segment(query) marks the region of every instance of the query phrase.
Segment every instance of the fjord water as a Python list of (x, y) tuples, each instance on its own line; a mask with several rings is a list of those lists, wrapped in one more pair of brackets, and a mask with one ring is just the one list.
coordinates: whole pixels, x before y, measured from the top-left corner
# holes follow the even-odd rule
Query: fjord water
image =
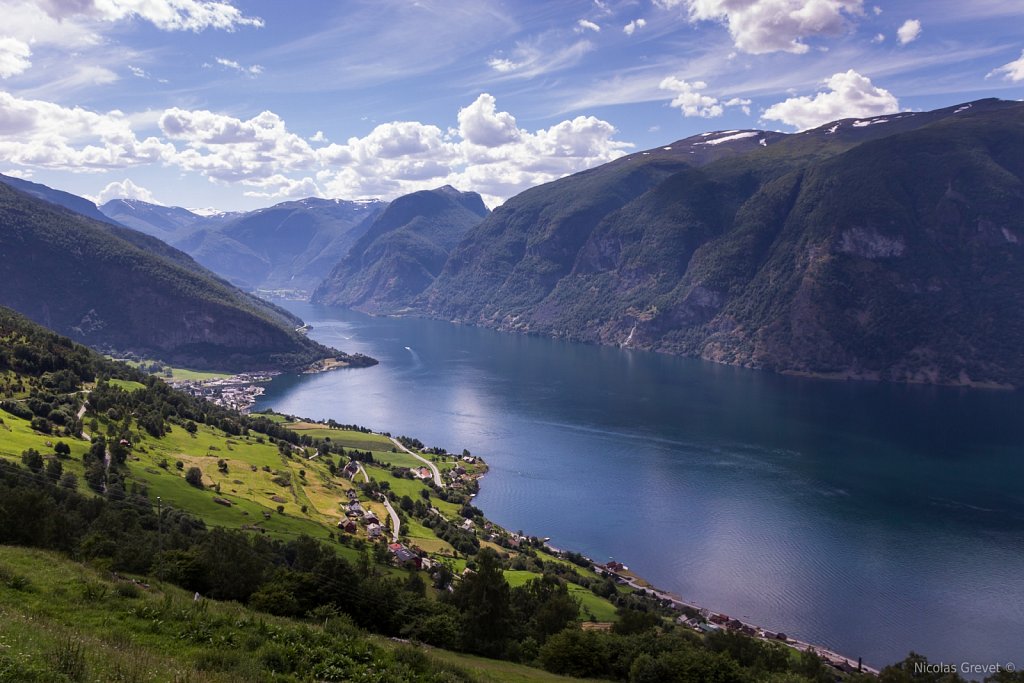
[(879, 665), (901, 659), (912, 649), (936, 661), (986, 664), (1024, 660), (1024, 397), (1020, 393), (798, 379), (643, 352), (575, 344), (412, 318), (375, 318), (342, 309), (287, 302), (286, 306), (314, 326), (311, 337), (340, 349), (372, 355), (382, 362), (374, 368), (275, 378), (256, 407), (416, 436), (428, 444), (481, 454), (491, 466), (475, 503), (496, 522), (603, 561), (613, 557), (656, 584), (686, 599)]

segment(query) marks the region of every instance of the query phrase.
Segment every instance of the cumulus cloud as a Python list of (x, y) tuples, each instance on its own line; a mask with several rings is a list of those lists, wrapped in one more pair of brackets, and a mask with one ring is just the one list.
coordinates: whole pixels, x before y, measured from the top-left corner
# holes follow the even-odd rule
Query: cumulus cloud
[(244, 66), (237, 61), (219, 57), (215, 59), (217, 64), (223, 67), (243, 73), (252, 76), (257, 76), (263, 72), (263, 66), (256, 64), (249, 66)]
[(0, 157), (17, 165), (79, 171), (99, 171), (164, 161), (173, 157), (175, 150), (173, 145), (152, 137), (141, 140), (135, 135), (128, 117), (116, 110), (105, 113), (95, 112), (78, 107), (69, 108), (46, 101), (19, 98), (9, 93), (0, 92)]
[(196, 32), (211, 29), (232, 31), (241, 26), (262, 27), (264, 22), (259, 18), (246, 16), (230, 3), (211, 0), (42, 0), (39, 4), (48, 15), (59, 21), (80, 17), (97, 20), (112, 21), (138, 19), (150, 22), (160, 29), (170, 31), (186, 30)]
[(507, 112), (496, 112), (496, 101), (494, 97), (484, 92), (470, 105), (460, 109), (458, 113), (459, 131), (462, 138), (468, 142), (486, 147), (496, 147), (519, 139), (520, 135), (514, 116)]
[(1016, 82), (1024, 80), (1024, 50), (1022, 50), (1020, 58), (999, 67), (987, 74), (986, 78), (1001, 75), (1004, 79)]
[(588, 30), (595, 32), (600, 32), (601, 28), (598, 24), (586, 19), (580, 19), (577, 23), (577, 30), (581, 31)]
[(322, 197), (323, 193), (313, 178), (307, 177), (299, 179), (294, 179), (281, 175), (276, 175), (266, 178), (245, 180), (242, 184), (258, 189), (248, 190), (243, 193), (246, 197), (265, 198), (291, 198)]
[(900, 44), (905, 45), (917, 39), (921, 33), (922, 27), (921, 22), (916, 19), (908, 19), (897, 29), (897, 37)]
[(780, 121), (801, 130), (812, 128), (831, 121), (844, 118), (874, 116), (899, 112), (898, 99), (888, 91), (872, 84), (871, 80), (851, 69), (847, 72), (834, 74), (825, 83), (827, 90), (810, 97), (806, 96), (790, 98), (769, 107), (761, 117), (766, 120)]
[(119, 182), (112, 182), (107, 185), (95, 196), (88, 196), (86, 197), (98, 205), (101, 205), (114, 199), (131, 199), (138, 200), (153, 204), (161, 204), (154, 197), (151, 191), (143, 187), (137, 185), (127, 178)]
[(623, 27), (623, 31), (625, 34), (630, 36), (634, 34), (636, 30), (640, 29), (646, 26), (646, 20), (642, 18), (639, 18), (631, 21)]
[(674, 96), (669, 105), (679, 109), (684, 117), (698, 117), (711, 118), (723, 115), (726, 107), (741, 107), (744, 112), (749, 115), (751, 101), (747, 99), (733, 98), (723, 102), (716, 97), (700, 92), (707, 88), (707, 84), (702, 81), (688, 82), (674, 76), (670, 76), (663, 79), (659, 85), (659, 89), (675, 92)]
[(7, 78), (22, 73), (31, 66), (31, 51), (28, 44), (16, 38), (8, 37), (0, 37), (0, 78)]
[[(613, 160), (626, 153), (633, 145), (616, 139), (616, 129), (609, 123), (592, 116), (580, 116), (534, 131), (520, 128), (511, 112), (500, 111), (493, 96), (485, 92), (455, 113), (456, 128), (415, 121), (395, 121), (380, 124), (363, 137), (350, 137), (344, 144), (330, 143), (321, 131), (308, 140), (289, 130), (283, 118), (267, 110), (247, 120), (207, 110), (167, 109), (158, 116), (159, 137), (138, 138), (131, 124), (149, 125), (150, 116), (130, 116), (118, 111), (102, 113), (36, 100), (25, 100), (0, 91), (0, 157), (17, 169), (50, 168), (80, 172), (126, 168), (145, 164), (177, 167), (223, 184), (236, 184), (250, 197), (275, 198), (307, 196), (390, 197), (447, 184), (481, 193), (492, 206), (529, 187)], [(152, 201), (152, 194), (126, 180), (108, 185), (97, 196), (97, 201), (120, 195)]]
[(846, 30), (850, 18), (863, 14), (863, 0), (656, 0), (656, 4), (664, 8), (684, 6), (688, 9), (691, 21), (717, 21), (727, 26), (737, 48), (754, 55), (782, 51), (805, 54), (810, 47), (803, 41), (810, 37), (838, 34)]
[(328, 195), (355, 198), (373, 196), (387, 197), (446, 184), (480, 192), (489, 204), (496, 204), (525, 189), (614, 159), (624, 154), (632, 145), (614, 139), (616, 130), (610, 123), (591, 116), (581, 116), (532, 132), (518, 128), (511, 113), (498, 111), (493, 96), (484, 92), (471, 104), (461, 109), (458, 116), (459, 128), (445, 132), (436, 126), (415, 122), (396, 122), (379, 125), (364, 138), (350, 138), (345, 145), (331, 145), (318, 151), (318, 156), (327, 168), (316, 175)]
[(159, 119), (159, 127), (170, 140), (182, 141), (186, 148), (175, 155), (172, 161), (184, 169), (201, 172), (214, 179), (228, 181), (266, 178), (282, 172), (308, 169), (315, 163), (315, 154), (309, 143), (300, 136), (288, 131), (284, 121), (276, 113), (265, 111), (250, 119), (245, 120), (204, 110), (189, 110), (174, 108), (165, 111)]

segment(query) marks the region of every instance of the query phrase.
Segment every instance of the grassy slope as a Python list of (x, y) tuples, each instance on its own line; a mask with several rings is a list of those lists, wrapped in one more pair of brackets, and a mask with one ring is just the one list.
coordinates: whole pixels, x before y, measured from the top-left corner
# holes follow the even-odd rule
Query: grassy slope
[[(270, 681), (276, 678), (262, 666), (265, 657), (275, 649), (275, 642), (290, 635), (323, 636), (323, 628), (255, 612), (237, 604), (206, 601), (197, 606), (188, 592), (166, 584), (138, 587), (125, 580), (114, 580), (108, 572), (67, 560), (59, 555), (38, 550), (1, 546), (0, 551), (0, 682), (58, 681), (61, 672), (82, 671), (81, 680), (226, 682), (231, 681)], [(428, 659), (468, 672), (479, 680), (519, 681), (523, 683), (571, 680), (532, 668), (421, 647)], [(377, 651), (384, 654), (374, 658), (375, 668), (398, 672), (393, 656), (409, 647), (343, 627), (336, 631), (334, 650), (356, 657)], [(394, 673), (387, 680), (416, 680)]]
[[(354, 487), (349, 481), (331, 475), (326, 463), (319, 458), (309, 459), (297, 453), (291, 458), (282, 457), (275, 445), (259, 442), (259, 436), (233, 436), (207, 425), (199, 425), (194, 435), (176, 425), (160, 439), (141, 433), (127, 464), (127, 480), (145, 484), (152, 498), (160, 497), (162, 504), (186, 510), (202, 519), (209, 525), (236, 529), (243, 528), (285, 539), (304, 534), (330, 542), (335, 536), (347, 490)], [(390, 466), (417, 467), (421, 464), (406, 453), (391, 453), (392, 442), (380, 435), (349, 430), (331, 429), (319, 424), (289, 422), (289, 428), (318, 437), (330, 436), (333, 442), (345, 447), (371, 451), (379, 464), (364, 467), (371, 478), (386, 483), (397, 496), (421, 501), (423, 490), (431, 493), (430, 503), (452, 522), (461, 524), (460, 506), (439, 499), (422, 481), (392, 477)], [(89, 444), (82, 440), (40, 434), (32, 430), (28, 422), (0, 410), (0, 456), (19, 462), (22, 451), (33, 447), (45, 455), (52, 453), (52, 444), (61, 439), (71, 447), (72, 457), (62, 461), (64, 471), (76, 474), (80, 491), (87, 491), (81, 459)], [(401, 527), (404, 540), (436, 556), (453, 558), (455, 549), (410, 515)], [(581, 602), (583, 619), (614, 620), (614, 608), (608, 601), (576, 586), (571, 587)], [(191, 466), (202, 470), (204, 489), (200, 490), (185, 483), (184, 475)], [(384, 520), (388, 514), (382, 504), (359, 494), (361, 503)], [(354, 562), (360, 551), (350, 546), (332, 543), (341, 555)], [(106, 433), (106, 417), (85, 413), (86, 426), (95, 416), (100, 422), (99, 434)], [(546, 562), (570, 563), (542, 552), (540, 557)], [(290, 481), (285, 486), (273, 480), (283, 475)], [(217, 496), (232, 503), (230, 507), (213, 501)], [(464, 568), (464, 560), (455, 560), (456, 571)], [(135, 383), (113, 380), (128, 389)], [(227, 465), (226, 473), (218, 469), (221, 459)], [(356, 535), (365, 539), (365, 530), (361, 525)], [(575, 567), (583, 575), (594, 576), (590, 571)], [(513, 586), (540, 575), (532, 574)]]

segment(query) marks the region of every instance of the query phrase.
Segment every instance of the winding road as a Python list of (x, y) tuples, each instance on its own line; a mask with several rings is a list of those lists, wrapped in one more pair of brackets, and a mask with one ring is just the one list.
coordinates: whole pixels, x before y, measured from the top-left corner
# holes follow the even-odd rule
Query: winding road
[(409, 449), (404, 446), (400, 441), (393, 437), (389, 437), (391, 441), (394, 445), (423, 463), (432, 471), (434, 480), (438, 487), (444, 488), (444, 484), (440, 474), (439, 470), (435, 464)]
[(391, 505), (390, 502), (385, 494), (381, 494), (381, 499), (387, 510), (391, 518), (392, 524), (392, 542), (398, 542), (400, 529), (400, 519), (397, 513)]

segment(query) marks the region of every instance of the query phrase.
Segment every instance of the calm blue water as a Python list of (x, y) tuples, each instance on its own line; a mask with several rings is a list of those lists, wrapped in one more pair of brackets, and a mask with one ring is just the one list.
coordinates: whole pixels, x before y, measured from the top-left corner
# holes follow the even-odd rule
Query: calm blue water
[(1024, 394), (802, 380), (648, 353), (580, 345), (416, 319), (373, 318), (342, 309), (291, 303), (286, 305), (314, 326), (313, 338), (338, 348), (370, 354), (382, 362), (374, 368), (275, 378), (257, 407), (417, 436), (428, 444), (482, 454), (491, 466), (476, 503), (493, 520), (603, 561), (613, 556), (656, 584), (698, 603), (880, 665), (917, 650), (934, 661), (987, 663), (1024, 660)]

